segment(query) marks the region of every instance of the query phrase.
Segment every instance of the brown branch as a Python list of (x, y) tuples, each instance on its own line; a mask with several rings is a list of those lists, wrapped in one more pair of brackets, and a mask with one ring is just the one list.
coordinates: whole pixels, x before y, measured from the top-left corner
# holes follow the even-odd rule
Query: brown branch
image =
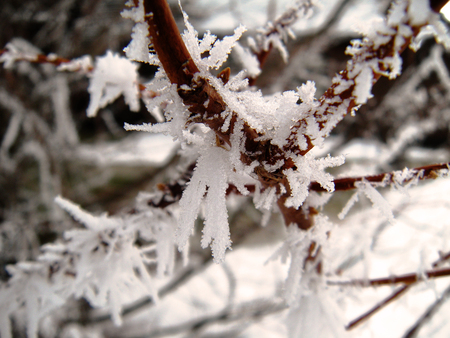
[(401, 287), (400, 287), (394, 291), (391, 295), (375, 305), (375, 306), (357, 318), (351, 321), (345, 328), (346, 330), (350, 330), (367, 320), (373, 315), (389, 304), (393, 301), (397, 299), (408, 291), (411, 285), (405, 285)]
[[(29, 55), (25, 55), (25, 53), (22, 57), (18, 57), (14, 60), (21, 61), (26, 61), (31, 63), (46, 64), (51, 64), (55, 66), (58, 66), (72, 62), (72, 60), (65, 58), (53, 55), (46, 56), (46, 55), (41, 54)], [(0, 52), (0, 56), (4, 54), (8, 53), (8, 49), (1, 49)], [(88, 71), (92, 71), (94, 67), (89, 67)]]
[[(366, 39), (362, 40), (362, 45), (359, 51), (353, 55), (352, 59), (347, 64), (346, 69), (340, 72), (333, 80), (333, 84), (318, 100), (319, 106), (309, 112), (309, 116), (314, 118), (318, 125), (319, 130), (326, 135), (334, 128), (335, 124), (339, 122), (345, 115), (353, 111), (366, 102), (359, 102), (357, 87), (357, 80), (361, 71), (360, 66), (366, 64), (371, 64), (372, 80), (372, 86), (376, 83), (381, 76), (387, 76), (391, 70), (389, 64), (384, 64), (383, 61), (389, 60), (401, 53), (411, 44), (412, 39), (418, 35), (421, 30), (427, 24), (413, 25), (406, 11), (405, 16), (407, 20), (406, 25), (412, 30), (412, 34), (407, 37), (399, 33), (403, 24), (397, 26), (389, 27), (397, 33), (390, 35), (385, 35), (386, 41), (383, 45), (378, 45), (373, 41)], [(310, 151), (314, 146), (315, 135), (308, 130), (308, 119), (304, 118), (296, 123), (292, 130), (289, 140), (289, 145), (285, 148), (301, 155), (303, 155)], [(308, 145), (306, 149), (296, 152), (297, 138), (299, 134), (305, 137)], [(445, 4), (443, 0), (431, 0), (431, 8), (438, 12)], [(402, 45), (398, 47), (398, 36), (401, 36)], [(341, 84), (345, 84), (346, 89), (342, 88)], [(378, 69), (373, 67), (373, 63), (377, 65)], [(312, 128), (315, 133), (316, 127)]]
[(446, 268), (442, 269), (430, 270), (424, 272), (423, 276), (419, 275), (415, 273), (411, 273), (398, 276), (393, 276), (385, 278), (371, 279), (358, 279), (347, 281), (327, 281), (328, 285), (348, 286), (371, 287), (375, 287), (388, 285), (401, 284), (405, 284), (409, 285), (426, 279), (431, 279), (450, 276), (450, 268)]
[[(374, 175), (369, 176), (338, 178), (333, 181), (335, 186), (335, 191), (344, 191), (351, 190), (356, 188), (355, 183), (365, 181), (372, 183), (379, 183), (385, 185), (395, 184), (394, 175), (394, 171), (389, 173), (385, 173)], [(439, 171), (448, 170), (450, 166), (450, 162), (446, 162), (448, 163), (434, 164), (410, 169), (418, 174), (413, 177), (413, 178), (403, 181), (403, 183), (407, 183), (415, 179), (421, 180), (432, 179), (436, 179), (439, 175)], [(327, 191), (318, 183), (313, 182), (310, 186), (310, 191), (323, 192)]]
[(420, 317), (418, 321), (407, 331), (403, 337), (406, 338), (414, 338), (418, 336), (419, 331), (432, 317), (439, 309), (444, 303), (444, 302), (448, 300), (450, 296), (450, 286), (448, 286), (445, 291), (441, 295), (441, 297), (428, 307), (424, 314)]
[(159, 59), (171, 82), (180, 86), (185, 85), (190, 86), (194, 74), (199, 71), (187, 49), (182, 39), (168, 4), (165, 0), (144, 0), (145, 18), (149, 28), (150, 39), (153, 47), (157, 54)]
[[(215, 132), (218, 139), (218, 145), (226, 145), (231, 146), (231, 134), (238, 119), (237, 113), (233, 112), (227, 131), (222, 131), (222, 127), (225, 122), (225, 117), (221, 113), (228, 108), (223, 99), (213, 86), (203, 79), (199, 78), (194, 79), (194, 74), (198, 71), (198, 67), (194, 64), (175, 25), (175, 21), (165, 0), (144, 0), (145, 18), (149, 26), (149, 32), (152, 44), (171, 82), (178, 86), (178, 93), (191, 113), (191, 118), (187, 123), (203, 123), (209, 127)], [(293, 161), (285, 158), (285, 152), (277, 146), (272, 145), (269, 141), (260, 141), (256, 140), (262, 135), (258, 133), (244, 121), (243, 131), (245, 135), (245, 152), (241, 153), (241, 161), (248, 165), (255, 161), (260, 163), (267, 162), (274, 165), (279, 159), (283, 159), (285, 164), (283, 170), (294, 167)], [(298, 210), (294, 208), (289, 208), (284, 205), (285, 200), (290, 196), (290, 189), (287, 179), (283, 176), (268, 172), (261, 165), (254, 170), (264, 188), (285, 185), (287, 192), (279, 198), (278, 204), (281, 208), (286, 224), (296, 223), (302, 228), (312, 227), (312, 222), (304, 215), (302, 210)], [(187, 85), (189, 90), (184, 89), (183, 85)], [(302, 220), (300, 225), (296, 220)]]
[[(165, 0), (144, 0), (145, 18), (148, 24), (151, 42), (171, 82), (177, 85), (179, 95), (191, 113), (191, 118), (187, 123), (203, 123), (212, 129), (216, 134), (219, 146), (226, 145), (231, 147), (231, 135), (239, 118), (237, 112), (231, 112), (232, 116), (227, 131), (221, 130), (226, 120), (222, 113), (227, 110), (227, 106), (220, 94), (207, 80), (194, 76), (198, 69), (183, 42), (177, 28), (169, 7)], [(263, 165), (258, 166), (253, 170), (264, 188), (276, 187), (279, 197), (277, 203), (287, 225), (293, 223), (306, 230), (312, 226), (311, 218), (301, 210), (290, 207), (286, 207), (285, 202), (291, 195), (291, 190), (287, 179), (283, 172), (291, 168), (296, 169), (292, 156), (287, 154), (304, 155), (313, 147), (313, 140), (310, 136), (307, 126), (307, 119), (303, 119), (294, 126), (286, 144), (283, 148), (272, 144), (270, 140), (260, 141), (262, 134), (258, 133), (244, 121), (245, 149), (241, 154), (241, 161), (245, 164), (249, 165), (256, 162), (272, 165), (283, 161), (284, 165), (273, 172), (268, 172)], [(373, 84), (385, 72), (389, 71), (382, 61), (395, 55), (399, 50), (394, 42), (396, 38), (395, 33), (386, 44), (378, 48), (374, 42), (370, 43), (348, 63), (347, 69), (340, 73), (340, 79), (354, 83), (349, 88), (343, 91), (338, 88), (338, 83), (334, 83), (319, 101), (320, 106), (310, 113), (319, 125), (319, 129), (330, 128), (327, 124), (335, 111), (344, 107), (347, 113), (359, 104), (356, 91), (356, 78), (359, 73), (354, 71), (355, 66), (367, 62), (378, 60), (380, 72), (373, 74)], [(412, 38), (419, 32), (421, 27), (412, 27), (413, 33), (410, 38), (405, 38), (399, 52), (410, 44)], [(297, 134), (303, 134), (307, 139), (308, 146), (306, 150), (302, 150), (297, 141)], [(354, 187), (354, 180), (349, 182), (342, 181), (343, 186), (350, 184)], [(185, 86), (190, 87), (187, 91)]]
[[(405, 294), (410, 288), (413, 284), (408, 284), (402, 286), (398, 288), (390, 295), (378, 303), (373, 307), (366, 312), (350, 322), (346, 327), (347, 330), (351, 330), (371, 317), (376, 313), (389, 304), (394, 300), (399, 298)], [(443, 253), (439, 253), (439, 258), (431, 265), (435, 268), (440, 266), (447, 261), (450, 257), (450, 252), (445, 254)]]

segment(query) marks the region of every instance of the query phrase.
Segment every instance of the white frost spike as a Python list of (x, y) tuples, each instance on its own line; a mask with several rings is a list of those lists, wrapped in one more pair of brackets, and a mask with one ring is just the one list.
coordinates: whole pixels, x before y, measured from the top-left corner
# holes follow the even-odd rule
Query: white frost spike
[(428, 19), (431, 13), (431, 10), (428, 1), (420, 0), (410, 0), (410, 3), (408, 9), (408, 14), (410, 18), (412, 26), (413, 25), (421, 25), (425, 23)]
[(261, 72), (260, 65), (258, 60), (256, 56), (251, 52), (249, 48), (245, 48), (241, 46), (237, 41), (233, 50), (236, 54), (241, 63), (246, 70), (249, 77), (257, 77)]
[(391, 207), (388, 202), (369, 182), (365, 181), (357, 182), (356, 181), (355, 185), (358, 189), (363, 192), (366, 196), (373, 204), (391, 224), (394, 222), (394, 216)]
[(343, 156), (334, 157), (328, 156), (324, 158), (315, 159), (307, 154), (304, 156), (300, 156), (295, 159), (297, 170), (289, 169), (284, 171), (289, 183), (291, 190), (291, 196), (286, 200), (285, 205), (289, 207), (299, 208), (303, 204), (309, 193), (308, 187), (312, 181), (316, 181), (329, 192), (334, 191), (334, 187), (333, 178), (330, 174), (325, 172), (324, 169), (328, 167), (334, 167), (342, 165), (345, 161)]
[(210, 55), (207, 60), (209, 67), (212, 68), (219, 69), (223, 63), (227, 60), (229, 54), (230, 54), (231, 50), (242, 35), (246, 30), (245, 26), (240, 25), (239, 27), (235, 29), (233, 36), (227, 36), (222, 40), (216, 40), (213, 47), (210, 51)]
[(205, 225), (203, 230), (202, 247), (206, 248), (210, 243), (215, 262), (223, 262), (225, 255), (225, 250), (231, 246), (225, 195), (227, 187), (227, 172), (231, 172), (231, 167), (228, 160), (228, 151), (217, 147), (211, 147), (203, 152), (198, 161), (191, 180), (182, 197), (179, 203), (181, 209), (176, 236), (176, 240), (180, 250), (183, 250), (186, 244), (194, 226), (194, 222), (197, 216), (201, 201), (206, 192), (205, 205)]
[(297, 88), (300, 99), (305, 103), (313, 103), (314, 101), (314, 97), (316, 90), (315, 83), (312, 81), (307, 81), (306, 83)]
[(370, 67), (366, 66), (367, 67), (363, 67), (361, 71), (355, 80), (356, 85), (353, 94), (355, 96), (355, 100), (357, 104), (362, 104), (366, 103), (368, 99), (372, 98), (371, 90), (373, 83), (373, 72)]
[(355, 192), (346, 204), (341, 212), (341, 213), (338, 214), (338, 218), (341, 220), (343, 220), (346, 216), (355, 203), (358, 201), (359, 197), (359, 191)]
[(59, 205), (63, 209), (71, 215), (74, 219), (83, 224), (89, 229), (96, 231), (100, 231), (109, 227), (117, 226), (117, 221), (114, 220), (104, 215), (100, 217), (96, 217), (92, 215), (80, 208), (80, 206), (58, 195), (55, 199), (55, 203)]
[(131, 35), (132, 39), (128, 46), (123, 49), (128, 59), (136, 61), (147, 62), (154, 64), (159, 64), (155, 59), (155, 55), (150, 55), (148, 48), (150, 41), (148, 37), (148, 24), (144, 22), (142, 23), (137, 23), (133, 28)]
[(90, 82), (88, 89), (91, 96), (89, 105), (87, 111), (87, 116), (92, 117), (96, 115), (98, 110), (117, 99), (123, 93), (125, 101), (129, 106), (132, 111), (138, 111), (140, 106), (139, 101), (139, 94), (137, 76), (137, 65), (127, 59), (108, 51), (105, 56), (96, 58), (96, 64)]

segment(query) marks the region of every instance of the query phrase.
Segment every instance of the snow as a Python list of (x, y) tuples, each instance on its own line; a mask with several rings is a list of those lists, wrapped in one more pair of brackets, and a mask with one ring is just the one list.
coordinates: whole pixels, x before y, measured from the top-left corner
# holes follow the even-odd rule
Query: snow
[(176, 235), (178, 244), (181, 252), (185, 247), (188, 239), (192, 232), (194, 226), (194, 222), (197, 216), (201, 201), (206, 193), (204, 201), (205, 205), (205, 221), (201, 245), (204, 249), (210, 244), (215, 262), (222, 262), (225, 258), (225, 251), (231, 247), (230, 235), (228, 221), (225, 193), (228, 186), (227, 179), (228, 181), (227, 173), (230, 171), (227, 159), (227, 151), (220, 148), (211, 147), (204, 150), (198, 159), (196, 168), (187, 188), (184, 192), (180, 202), (181, 211)]
[(234, 45), (233, 51), (237, 56), (243, 67), (246, 71), (249, 77), (257, 77), (261, 72), (261, 70), (259, 66), (259, 61), (258, 61), (256, 56), (251, 52), (249, 48), (246, 48), (237, 42), (236, 41), (235, 47)]
[(97, 113), (99, 109), (104, 107), (115, 100), (122, 94), (131, 111), (138, 111), (140, 106), (139, 101), (139, 93), (137, 77), (137, 65), (125, 58), (108, 51), (105, 56), (96, 58), (95, 68), (91, 75), (88, 91), (90, 94), (90, 101), (87, 110), (88, 117), (94, 117)]
[(93, 162), (101, 166), (128, 166), (143, 165), (157, 167), (163, 166), (169, 161), (179, 145), (177, 142), (174, 142), (172, 137), (161, 134), (140, 134), (126, 137), (120, 141), (104, 143), (100, 143), (93, 145), (81, 145), (78, 149), (77, 154), (79, 158), (85, 161)]
[(425, 23), (428, 19), (431, 13), (432, 13), (428, 2), (427, 1), (417, 0), (411, 0), (408, 9), (408, 15), (410, 16), (411, 24), (414, 25), (420, 25)]

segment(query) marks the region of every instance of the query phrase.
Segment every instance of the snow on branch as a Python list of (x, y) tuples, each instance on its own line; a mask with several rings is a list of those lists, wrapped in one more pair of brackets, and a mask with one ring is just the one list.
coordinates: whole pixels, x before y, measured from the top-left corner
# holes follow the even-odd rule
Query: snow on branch
[[(318, 160), (304, 155), (315, 146), (319, 145), (340, 120), (348, 113), (355, 110), (370, 98), (373, 84), (383, 75), (394, 79), (401, 71), (400, 53), (411, 44), (423, 27), (436, 23), (437, 14), (428, 6), (422, 7), (416, 2), (401, 1), (393, 5), (386, 20), (378, 24), (361, 40), (355, 40), (347, 51), (352, 57), (346, 68), (335, 77), (332, 85), (319, 100), (314, 99), (315, 87), (311, 81), (294, 91), (277, 94), (271, 97), (264, 97), (260, 91), (250, 91), (243, 71), (228, 79), (218, 78), (210, 73), (211, 68), (219, 69), (228, 56), (231, 49), (244, 31), (242, 27), (237, 28), (234, 35), (220, 40), (207, 31), (201, 40), (183, 12), (186, 29), (181, 36), (178, 31), (168, 5), (164, 0), (135, 2), (133, 9), (137, 14), (133, 17), (137, 25), (146, 22), (151, 45), (150, 53), (154, 51), (162, 67), (152, 83), (147, 88), (154, 90), (158, 84), (164, 84), (164, 88), (156, 102), (168, 101), (165, 126), (127, 126), (127, 128), (151, 131), (163, 131), (178, 139), (184, 144), (193, 146), (200, 155), (194, 175), (196, 184), (188, 187), (191, 198), (180, 204), (187, 215), (179, 225), (183, 240), (179, 243), (182, 248), (195, 218), (206, 191), (218, 189), (224, 196), (231, 177), (241, 176), (239, 183), (256, 180), (260, 183), (255, 186), (257, 196), (271, 196), (271, 202), (260, 201), (257, 205), (269, 208), (275, 200), (287, 224), (295, 224), (304, 230), (314, 225), (301, 208), (311, 190), (316, 190), (317, 181), (326, 191), (335, 191), (335, 182), (324, 169), (342, 164), (344, 160), (329, 157)], [(204, 168), (205, 145), (225, 149), (229, 154), (225, 182), (211, 179)], [(299, 2), (297, 8), (278, 20), (280, 28), (273, 27), (274, 34), (283, 30), (302, 12), (308, 12), (313, 4), (309, 2)], [(375, 197), (376, 191), (369, 184), (365, 190), (371, 200)], [(226, 212), (220, 212), (221, 218), (216, 224), (227, 224)], [(216, 231), (225, 235), (220, 242), (226, 243), (227, 232), (219, 231), (219, 225)], [(275, 192), (276, 198), (266, 192)], [(134, 37), (142, 41), (145, 36)]]
[(8, 69), (12, 67), (14, 63), (21, 61), (25, 61), (33, 63), (52, 64), (58, 67), (58, 70), (62, 71), (79, 72), (87, 74), (93, 70), (92, 60), (90, 56), (83, 56), (83, 57), (71, 60), (60, 57), (54, 54), (44, 55), (33, 46), (24, 40), (20, 39), (14, 39), (6, 45), (4, 49), (0, 50), (0, 63), (4, 63), (4, 67)]
[(300, 18), (307, 19), (312, 15), (312, 10), (315, 5), (315, 1), (307, 0), (298, 0), (295, 4), (279, 16), (272, 22), (268, 22), (265, 27), (259, 29), (255, 38), (249, 38), (248, 43), (251, 48), (256, 55), (261, 67), (264, 63), (270, 51), (274, 48), (279, 51), (284, 61), (287, 62), (288, 58), (288, 52), (284, 44), (287, 42), (288, 37), (295, 38), (295, 35), (291, 28), (293, 24), (299, 20)]
[[(401, 171), (396, 171), (389, 173), (384, 173), (375, 175), (358, 177), (353, 177), (337, 178), (333, 180), (335, 191), (345, 191), (357, 188), (355, 184), (358, 182), (364, 181), (372, 183), (376, 186), (384, 186), (393, 185), (397, 188), (404, 186), (408, 187), (409, 186), (415, 184), (420, 180), (431, 179), (435, 179), (442, 176), (444, 177), (448, 176), (450, 166), (450, 162), (430, 165), (410, 169), (406, 168)], [(327, 191), (316, 182), (313, 182), (310, 186), (310, 190), (320, 192)]]
[[(123, 307), (142, 297), (151, 297), (154, 301), (159, 297), (148, 267), (156, 264), (158, 276), (162, 277), (173, 269), (174, 259), (174, 228), (172, 220), (163, 212), (156, 210), (150, 211), (148, 207), (137, 215), (125, 215), (121, 217), (95, 216), (85, 211), (75, 204), (61, 197), (57, 197), (55, 202), (86, 228), (68, 230), (64, 234), (64, 242), (44, 245), (41, 249), (42, 253), (35, 262), (21, 262), (7, 267), (11, 277), (7, 283), (0, 288), (0, 320), (2, 324), (0, 331), (2, 337), (10, 337), (9, 317), (25, 305), (27, 315), (28, 338), (37, 337), (39, 321), (52, 311), (62, 306), (71, 298), (85, 298), (93, 307), (107, 309), (116, 325), (121, 325), (121, 314)], [(146, 242), (157, 241), (157, 246), (136, 246), (138, 236)]]
[(347, 114), (355, 111), (372, 96), (371, 91), (372, 87), (382, 75), (392, 79), (400, 75), (402, 62), (400, 55), (413, 41), (424, 27), (431, 25), (437, 27), (435, 32), (436, 40), (440, 41), (445, 45), (449, 45), (449, 37), (440, 27), (439, 14), (431, 9), (427, 1), (412, 0), (414, 1), (399, 1), (393, 4), (386, 20), (375, 25), (370, 33), (360, 40), (353, 40), (352, 45), (347, 48), (347, 54), (351, 55), (352, 59), (348, 61), (346, 69), (342, 71), (333, 78), (333, 85), (319, 98), (317, 109), (312, 109), (307, 113), (308, 117), (301, 120), (296, 124), (290, 137), (291, 144), (295, 144), (297, 140), (306, 138), (307, 146), (302, 148), (301, 153), (305, 153), (312, 149), (314, 145), (321, 143), (323, 138), (328, 136), (331, 131), (342, 118)]

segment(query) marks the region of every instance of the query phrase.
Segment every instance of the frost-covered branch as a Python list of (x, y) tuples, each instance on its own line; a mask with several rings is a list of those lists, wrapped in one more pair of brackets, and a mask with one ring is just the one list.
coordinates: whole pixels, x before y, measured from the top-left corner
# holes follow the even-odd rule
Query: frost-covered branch
[[(217, 138), (217, 145), (234, 151), (239, 155), (236, 160), (241, 161), (247, 173), (259, 181), (263, 190), (272, 187), (276, 189), (277, 203), (288, 225), (292, 223), (306, 229), (311, 226), (311, 222), (305, 222), (305, 213), (297, 211), (307, 195), (307, 190), (298, 197), (299, 192), (296, 181), (305, 179), (298, 176), (297, 172), (305, 172), (302, 166), (312, 168), (303, 157), (315, 144), (319, 144), (345, 115), (370, 99), (372, 85), (382, 76), (395, 77), (400, 73), (401, 60), (399, 54), (410, 45), (412, 40), (425, 25), (437, 22), (436, 14), (426, 5), (414, 1), (410, 3), (404, 1), (394, 5), (386, 22), (380, 24), (362, 40), (356, 40), (348, 51), (353, 57), (348, 63), (347, 68), (334, 78), (332, 86), (317, 102), (314, 98), (314, 87), (309, 82), (299, 90), (298, 96), (303, 103), (288, 108), (288, 94), (284, 92), (282, 100), (285, 107), (292, 110), (291, 121), (299, 120), (294, 124), (283, 121), (266, 121), (263, 112), (257, 112), (265, 125), (264, 129), (251, 122), (249, 113), (256, 113), (248, 111), (244, 114), (236, 104), (244, 105), (251, 104), (257, 107), (259, 98), (254, 95), (241, 96), (228, 88), (228, 84), (218, 82), (207, 73), (208, 68), (219, 65), (213, 58), (213, 50), (223, 53), (229, 52), (216, 41), (207, 60), (201, 58), (201, 49), (214, 42), (215, 37), (205, 36), (202, 43), (188, 40), (188, 36), (196, 39), (188, 25), (188, 32), (184, 41), (180, 37), (167, 4), (163, 1), (144, 1), (143, 6), (145, 18), (134, 18), (138, 22), (145, 21), (148, 27), (152, 45), (171, 83), (176, 84), (180, 98), (190, 112), (187, 124), (203, 123), (214, 131)], [(334, 188), (331, 181), (324, 176), (319, 181), (323, 189), (331, 192)], [(237, 145), (232, 144), (232, 138), (240, 134), (243, 139)], [(338, 165), (339, 160), (329, 161), (328, 167)], [(192, 52), (200, 54), (192, 57)], [(230, 49), (231, 42), (225, 47)]]
[[(358, 177), (351, 177), (337, 178), (333, 180), (335, 191), (345, 191), (357, 188), (356, 183), (366, 181), (374, 184), (378, 186), (387, 186), (391, 185), (399, 187), (405, 185), (416, 184), (419, 180), (435, 179), (442, 176), (447, 176), (449, 172), (450, 162), (446, 163), (429, 165), (410, 169), (405, 168), (403, 171), (396, 171), (389, 173), (385, 173), (374, 175)], [(313, 182), (310, 186), (310, 191), (324, 192), (326, 191), (318, 182)]]
[(4, 63), (4, 68), (11, 68), (14, 63), (20, 61), (26, 61), (31, 63), (50, 64), (57, 66), (60, 71), (65, 71), (86, 73), (90, 73), (94, 68), (92, 63), (92, 59), (90, 56), (86, 56), (72, 60), (61, 57), (54, 54), (46, 55), (38, 53), (28, 50), (24, 50), (20, 48), (21, 45), (18, 39), (16, 43), (12, 42), (8, 43), (5, 49), (0, 49), (0, 63)]
[(372, 87), (382, 75), (392, 79), (398, 76), (401, 71), (401, 62), (400, 54), (412, 43), (414, 38), (418, 35), (423, 27), (431, 24), (437, 26), (437, 40), (441, 39), (444, 44), (449, 45), (449, 39), (445, 34), (445, 30), (438, 21), (438, 13), (433, 10), (440, 7), (441, 3), (433, 5), (432, 11), (426, 1), (413, 0), (396, 2), (390, 10), (387, 20), (374, 27), (374, 31), (369, 32), (362, 40), (353, 40), (351, 46), (347, 48), (347, 54), (351, 55), (352, 59), (348, 61), (346, 69), (333, 78), (333, 84), (321, 97), (314, 108), (307, 112), (307, 117), (299, 121), (293, 128), (290, 138), (290, 145), (295, 145), (300, 140), (304, 139), (301, 154), (305, 154), (316, 145), (322, 143), (323, 138), (328, 136), (331, 131), (346, 114), (355, 112), (361, 105), (366, 103), (372, 96)]

